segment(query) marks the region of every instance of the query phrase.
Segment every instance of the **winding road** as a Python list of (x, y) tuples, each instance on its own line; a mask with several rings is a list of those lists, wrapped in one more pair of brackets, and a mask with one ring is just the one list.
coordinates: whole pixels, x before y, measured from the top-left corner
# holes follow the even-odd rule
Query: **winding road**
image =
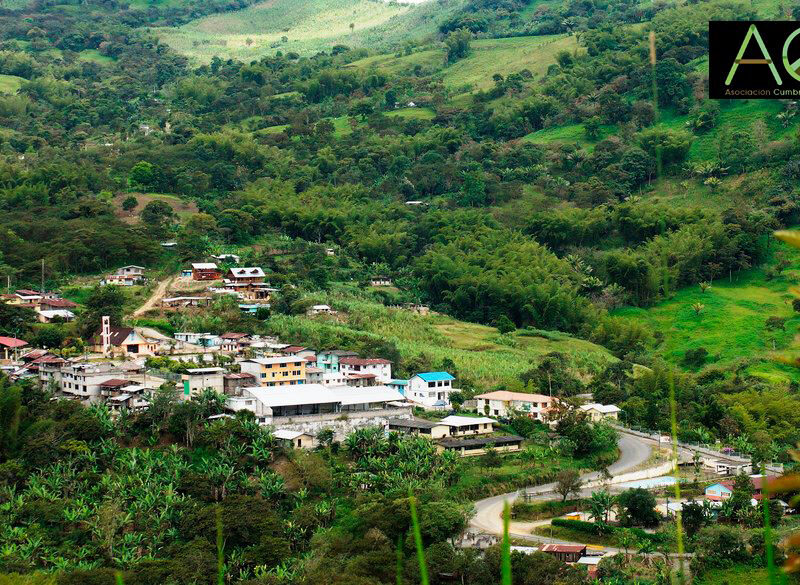
[[(470, 530), (497, 535), (502, 535), (503, 531), (502, 512), (506, 501), (511, 505), (518, 496), (518, 491), (485, 498), (474, 503), (475, 513), (470, 523)], [(620, 434), (618, 443), (620, 452), (620, 456), (616, 462), (607, 468), (613, 477), (629, 471), (647, 461), (650, 457), (652, 450), (650, 445), (646, 440), (627, 434)], [(512, 523), (510, 537), (541, 542), (564, 543), (565, 541), (532, 535), (528, 532), (514, 532), (514, 523)], [(552, 495), (556, 486), (555, 482), (526, 489), (529, 494), (535, 494), (535, 499), (550, 499), (544, 495)], [(585, 483), (602, 478), (600, 472), (592, 472), (581, 475), (581, 479)]]

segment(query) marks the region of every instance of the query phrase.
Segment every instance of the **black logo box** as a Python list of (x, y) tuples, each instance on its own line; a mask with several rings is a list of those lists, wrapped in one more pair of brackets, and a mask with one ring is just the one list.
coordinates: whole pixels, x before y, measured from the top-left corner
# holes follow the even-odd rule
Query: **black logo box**
[[(709, 21), (709, 96), (713, 99), (789, 99), (800, 98), (800, 73), (788, 70), (785, 61), (791, 66), (800, 67), (800, 21)], [(787, 56), (784, 60), (784, 46)]]

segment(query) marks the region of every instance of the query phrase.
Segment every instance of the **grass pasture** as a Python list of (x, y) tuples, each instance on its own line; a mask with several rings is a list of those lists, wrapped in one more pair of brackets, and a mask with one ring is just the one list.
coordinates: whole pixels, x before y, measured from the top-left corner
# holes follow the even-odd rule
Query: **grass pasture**
[(80, 52), (78, 57), (80, 61), (94, 62), (102, 65), (111, 63), (115, 62), (113, 58), (102, 54), (95, 49), (87, 49)]
[[(124, 221), (131, 224), (140, 222), (139, 214), (146, 205), (152, 201), (159, 200), (167, 203), (172, 207), (179, 219), (183, 222), (189, 217), (198, 211), (196, 202), (182, 199), (176, 196), (172, 195), (152, 193), (124, 193), (117, 196), (114, 200), (114, 204), (116, 208), (115, 214)], [(132, 212), (123, 211), (122, 206), (123, 201), (132, 194), (138, 201), (138, 205)]]
[(265, 0), (243, 10), (211, 15), (191, 22), (179, 28), (155, 29), (158, 36), (177, 50), (199, 61), (208, 61), (214, 56), (247, 60), (280, 50), (309, 54), (329, 49), (336, 44), (374, 47), (383, 45), (391, 39), (410, 38), (420, 33), (433, 33), (442, 15), (434, 9), (434, 3), (414, 5), (364, 0)]
[(444, 64), (445, 50), (439, 45), (406, 55), (393, 55), (389, 54), (373, 56), (353, 62), (348, 67), (369, 69), (373, 68), (390, 74), (412, 69), (418, 65), (426, 69), (439, 70), (437, 75), (452, 92), (454, 99), (465, 98), (473, 91), (490, 89), (494, 84), (492, 77), (495, 73), (506, 75), (528, 69), (537, 78), (541, 78), (555, 61), (556, 54), (562, 50), (574, 51), (578, 47), (575, 38), (565, 35), (550, 35), (491, 39), (479, 39), (471, 41), (471, 50), (468, 56), (452, 64)]
[(443, 80), (445, 85), (451, 88), (457, 88), (468, 85), (477, 90), (494, 87), (493, 74), (498, 73), (505, 75), (527, 69), (537, 78), (543, 77), (550, 65), (554, 64), (556, 54), (563, 50), (573, 51), (578, 47), (574, 36), (560, 35), (530, 37), (518, 37), (498, 39), (482, 39), (471, 42), (471, 54), (444, 69)]
[[(680, 364), (687, 350), (703, 347), (709, 352), (709, 363), (729, 364), (742, 359), (751, 359), (747, 372), (773, 382), (783, 382), (800, 379), (800, 374), (797, 369), (777, 363), (776, 358), (800, 358), (800, 340), (796, 334), (800, 319), (792, 308), (791, 301), (794, 297), (788, 290), (800, 277), (800, 253), (782, 244), (776, 244), (792, 263), (780, 277), (767, 281), (764, 269), (755, 269), (733, 276), (732, 282), (725, 278), (714, 282), (711, 289), (704, 293), (697, 286), (680, 290), (673, 297), (650, 308), (626, 308), (615, 311), (616, 315), (637, 320), (664, 334), (664, 339), (656, 352), (669, 361)], [(765, 327), (766, 319), (772, 316), (787, 318), (785, 330), (770, 331)], [(696, 302), (704, 305), (703, 312), (696, 314), (692, 307)]]
[(583, 123), (569, 125), (549, 128), (530, 133), (521, 139), (525, 141), (537, 144), (563, 143), (578, 144), (591, 151), (596, 143), (616, 133), (617, 125), (604, 125), (600, 127), (597, 139), (593, 140), (588, 139)]
[(0, 93), (5, 94), (15, 94), (26, 81), (24, 78), (11, 75), (0, 75)]

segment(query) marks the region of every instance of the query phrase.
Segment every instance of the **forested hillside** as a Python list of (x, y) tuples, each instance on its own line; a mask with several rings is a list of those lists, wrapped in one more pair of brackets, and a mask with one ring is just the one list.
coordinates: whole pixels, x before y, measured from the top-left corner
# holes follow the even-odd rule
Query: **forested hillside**
[[(678, 400), (677, 429), (681, 440), (722, 441), (762, 461), (790, 462), (789, 449), (800, 441), (800, 304), (790, 291), (800, 277), (800, 257), (772, 235), (800, 224), (800, 133), (797, 101), (708, 100), (708, 21), (796, 17), (800, 5), (762, 1), (617, 2), (565, 0), (437, 0), (419, 5), (358, 1), (264, 2), (207, 0), (105, 1), (15, 0), (0, 7), (0, 285), (71, 290), (82, 304), (90, 293), (79, 287), (111, 268), (135, 263), (165, 273), (224, 250), (268, 269), (279, 294), (269, 313), (250, 318), (216, 305), (202, 318), (142, 321), (168, 332), (191, 323), (196, 331), (276, 334), (289, 343), (373, 350), (403, 371), (448, 366), (464, 375), (466, 392), (499, 390), (552, 391), (565, 398), (592, 391), (595, 401), (622, 407), (630, 424), (670, 432), (670, 394)], [(9, 430), (0, 432), (0, 514), (36, 529), (33, 545), (12, 528), (0, 535), (0, 571), (65, 570), (58, 583), (90, 583), (80, 569), (124, 570), (127, 583), (213, 582), (216, 569), (214, 502), (235, 528), (226, 562), (235, 582), (282, 583), (395, 583), (395, 564), (411, 580), (418, 570), (395, 550), (412, 550), (405, 498), (409, 485), (419, 489), (432, 525), (423, 526), (424, 545), (440, 552), (464, 528), (468, 511), (453, 462), (415, 439), (396, 444), (369, 433), (345, 445), (288, 461), (258, 426), (239, 419), (200, 425), (222, 409), (212, 398), (183, 407), (164, 399), (135, 421), (111, 422), (99, 411), (83, 412), (5, 383), (0, 377)], [(77, 323), (43, 327), (21, 310), (0, 305), (0, 333), (74, 351), (95, 331), (104, 300), (96, 290)], [(495, 584), (500, 558), (463, 556), (447, 560), (464, 583)], [(327, 302), (347, 315), (334, 325), (322, 325), (303, 316), (313, 301)], [(583, 583), (573, 572), (550, 564), (528, 583)], [(563, 458), (563, 467), (604, 467), (609, 441), (579, 459)], [(440, 315), (411, 319), (386, 308), (421, 302)], [(131, 514), (131, 531), (117, 534), (112, 517), (121, 510)], [(372, 291), (368, 279), (388, 274), (397, 288)], [(543, 433), (539, 457), (557, 457)], [(129, 472), (140, 457), (147, 463), (145, 477)], [(419, 464), (398, 469), (398, 451)], [(648, 33), (655, 32), (655, 61), (652, 65)], [(367, 477), (368, 495), (359, 494), (357, 480)], [(403, 517), (389, 526), (386, 509)]]

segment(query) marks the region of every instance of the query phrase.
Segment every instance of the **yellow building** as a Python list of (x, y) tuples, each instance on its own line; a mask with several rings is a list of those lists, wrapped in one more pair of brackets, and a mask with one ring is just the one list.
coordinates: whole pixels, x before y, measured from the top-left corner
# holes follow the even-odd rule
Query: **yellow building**
[(254, 375), (258, 386), (280, 386), (305, 383), (306, 375), (306, 360), (302, 357), (273, 357), (257, 358), (241, 361), (241, 372)]

